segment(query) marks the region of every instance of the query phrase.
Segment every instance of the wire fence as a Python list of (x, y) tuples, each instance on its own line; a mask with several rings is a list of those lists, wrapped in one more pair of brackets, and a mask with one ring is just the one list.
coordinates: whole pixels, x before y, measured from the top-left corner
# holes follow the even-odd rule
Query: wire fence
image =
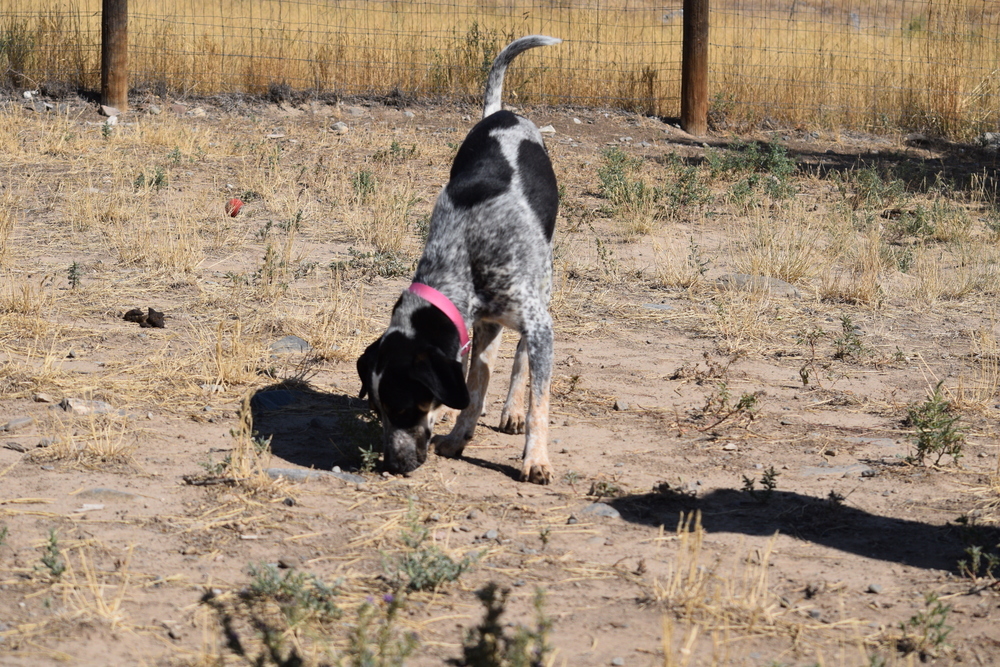
[[(508, 94), (519, 101), (621, 108), (664, 116), (679, 115), (683, 16), (679, 1), (667, 5), (641, 0), (466, 0), (414, 2), (363, 0), (132, 0), (129, 9), (130, 80), (133, 90), (163, 95), (260, 94), (280, 88), (323, 94), (451, 98), (478, 97), (489, 62), (509, 39), (534, 32), (563, 37), (563, 45), (525, 53), (508, 75)], [(997, 128), (1000, 101), (1000, 4), (982, 0), (717, 0), (710, 9), (710, 122), (717, 131), (772, 123), (875, 130), (921, 130), (961, 137)], [(100, 0), (0, 0), (0, 71), (14, 87), (62, 84), (97, 89), (100, 69)]]

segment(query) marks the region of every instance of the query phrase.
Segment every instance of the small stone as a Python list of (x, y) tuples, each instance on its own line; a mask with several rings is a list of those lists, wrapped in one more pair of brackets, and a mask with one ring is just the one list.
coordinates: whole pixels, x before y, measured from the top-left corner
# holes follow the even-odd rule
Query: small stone
[(612, 659), (610, 664), (616, 667), (620, 667), (624, 665), (626, 663), (625, 662), (624, 658), (620, 657), (616, 657)]
[(304, 353), (312, 349), (309, 343), (300, 337), (293, 335), (289, 335), (271, 343), (269, 347), (272, 354)]
[(348, 133), (349, 129), (348, 125), (342, 121), (338, 121), (331, 126), (331, 130), (335, 133), (339, 135), (344, 135)]
[(613, 507), (605, 503), (595, 502), (583, 508), (581, 512), (585, 514), (590, 514), (602, 517), (613, 518), (621, 518), (620, 512)]
[(809, 616), (814, 619), (820, 619), (822, 615), (821, 611), (817, 609), (811, 609), (808, 613)]
[(866, 592), (874, 594), (880, 594), (884, 588), (880, 584), (876, 584), (872, 583), (867, 587)]
[(481, 514), (479, 510), (473, 508), (467, 515), (467, 519), (472, 520), (476, 520), (480, 518)]
[(567, 525), (572, 525), (578, 523), (578, 519), (573, 515), (571, 515), (567, 520)]
[(735, 443), (726, 443), (722, 448), (723, 451), (729, 451), (727, 452), (736, 451), (739, 449)]
[(290, 556), (284, 556), (278, 559), (277, 566), (282, 569), (291, 569), (301, 567), (301, 561), (297, 557), (288, 555)]
[(573, 120), (572, 118), (573, 123), (578, 125), (582, 123), (581, 122), (579, 118), (574, 117)]
[(4, 448), (12, 450), (16, 452), (23, 453), (27, 451), (27, 447), (17, 442), (12, 441), (5, 443)]
[(55, 403), (56, 399), (49, 394), (41, 392), (39, 392), (33, 395), (33, 399), (35, 402), (46, 403)]
[(112, 106), (104, 105), (100, 105), (100, 111), (102, 115), (109, 117), (115, 117), (120, 115), (121, 111), (117, 108)]
[(66, 397), (58, 404), (62, 409), (75, 415), (82, 416), (97, 414), (106, 414), (115, 412), (114, 407), (103, 401), (74, 398)]
[(282, 501), (285, 506), (293, 507), (296, 503), (294, 499), (295, 498), (287, 497)]
[(20, 417), (12, 419), (2, 426), (0, 426), (0, 431), (11, 432), (27, 427), (34, 423), (34, 419), (31, 417)]
[(492, 529), (485, 533), (483, 537), (488, 540), (496, 540), (499, 536), (498, 530)]
[(344, 113), (348, 115), (357, 117), (362, 116), (366, 113), (366, 109), (362, 107), (358, 106), (348, 106), (343, 109)]
[(551, 125), (547, 125), (539, 128), (539, 132), (543, 134), (555, 134), (556, 132), (555, 128)]
[(409, 119), (415, 118), (415, 114), (411, 111), (408, 110), (403, 112), (403, 116)]
[(428, 518), (429, 521), (434, 522), (439, 522), (441, 519), (441, 514), (437, 512), (433, 512)]
[(620, 412), (628, 411), (629, 405), (625, 400), (621, 399), (617, 399), (614, 404), (613, 409), (616, 411), (622, 411)]
[(155, 115), (159, 115), (162, 113), (162, 109), (158, 105), (150, 104), (146, 110), (148, 114)]

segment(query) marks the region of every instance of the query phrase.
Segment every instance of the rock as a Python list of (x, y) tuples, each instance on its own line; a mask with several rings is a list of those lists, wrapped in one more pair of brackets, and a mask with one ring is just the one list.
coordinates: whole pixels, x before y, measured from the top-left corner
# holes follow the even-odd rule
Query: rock
[(478, 520), (481, 515), (480, 511), (476, 509), (472, 509), (467, 515), (467, 519), (472, 520)]
[(282, 478), (294, 482), (302, 482), (321, 479), (331, 478), (331, 477), (359, 485), (364, 484), (367, 480), (362, 476), (344, 472), (336, 473), (331, 471), (327, 471), (310, 469), (298, 469), (270, 468), (265, 471), (272, 479)]
[(362, 107), (356, 106), (348, 106), (343, 109), (344, 113), (348, 115), (357, 117), (362, 116), (366, 113), (366, 109)]
[(551, 125), (547, 125), (539, 128), (539, 132), (543, 134), (555, 134), (556, 132), (555, 128)]
[(572, 120), (573, 123), (578, 125), (582, 123), (579, 118), (574, 117)]
[(578, 523), (578, 519), (573, 515), (571, 515), (567, 520), (567, 525), (573, 525), (577, 523)]
[(296, 392), (283, 389), (277, 389), (273, 390), (260, 392), (254, 395), (252, 399), (255, 408), (265, 410), (276, 410), (293, 403), (297, 401)]
[(775, 278), (743, 274), (727, 274), (719, 278), (716, 282), (717, 287), (724, 290), (733, 290), (767, 292), (774, 296), (797, 298), (801, 296), (798, 290), (791, 284)]
[(103, 401), (74, 398), (66, 397), (57, 405), (64, 410), (78, 416), (84, 416), (98, 414), (108, 414), (116, 412), (113, 406)]
[(620, 412), (628, 411), (630, 405), (625, 401), (621, 399), (616, 399), (615, 404), (614, 402), (613, 409), (616, 411), (622, 411)]
[(483, 534), (483, 538), (487, 540), (496, 540), (499, 536), (498, 530), (492, 529)]
[(348, 133), (349, 129), (348, 125), (342, 121), (338, 121), (331, 126), (331, 130), (335, 133), (339, 135), (344, 135)]
[(312, 349), (309, 343), (300, 337), (292, 335), (289, 335), (271, 343), (269, 347), (272, 354), (276, 355), (294, 353), (302, 353), (310, 351)]
[(100, 105), (100, 113), (107, 117), (115, 117), (121, 114), (121, 111), (117, 108), (112, 106), (104, 105)]
[(976, 139), (978, 144), (984, 147), (995, 149), (1000, 146), (1000, 132), (985, 132)]
[(34, 418), (30, 417), (20, 417), (9, 420), (7, 423), (0, 427), (0, 431), (5, 432), (12, 432), (29, 426), (34, 423)]
[(160, 106), (151, 104), (146, 109), (147, 113), (154, 115), (159, 115), (163, 112)]
[(199, 107), (195, 107), (187, 111), (186, 115), (193, 117), (206, 117), (207, 113), (204, 108)]
[(408, 110), (403, 112), (403, 116), (409, 119), (415, 118), (415, 114), (411, 111)]
[(812, 609), (808, 611), (809, 617), (813, 619), (819, 620), (822, 615), (821, 611), (817, 609)]
[(884, 588), (879, 584), (871, 584), (867, 587), (866, 592), (874, 594), (880, 594)]
[(278, 559), (277, 563), (277, 567), (283, 569), (292, 569), (301, 567), (301, 561), (296, 556), (287, 555)]
[(46, 393), (40, 392), (33, 395), (33, 399), (35, 402), (46, 403), (53, 403), (57, 402), (54, 397)]
[(4, 448), (12, 450), (16, 452), (23, 453), (27, 451), (27, 447), (17, 442), (12, 441), (5, 443)]
[(804, 476), (820, 476), (833, 475), (841, 477), (868, 476), (874, 476), (875, 472), (871, 467), (864, 464), (857, 463), (848, 465), (834, 466), (813, 466), (805, 467), (800, 470), (800, 474)]
[(584, 507), (581, 511), (581, 513), (610, 518), (621, 518), (620, 512), (613, 507), (605, 503), (600, 502), (596, 502)]
[(96, 499), (108, 502), (114, 501), (125, 502), (137, 499), (139, 496), (133, 493), (102, 487), (96, 487), (76, 493), (76, 498), (92, 500)]
[(731, 452), (736, 451), (738, 450), (738, 446), (734, 443), (726, 443), (722, 448), (723, 451)]

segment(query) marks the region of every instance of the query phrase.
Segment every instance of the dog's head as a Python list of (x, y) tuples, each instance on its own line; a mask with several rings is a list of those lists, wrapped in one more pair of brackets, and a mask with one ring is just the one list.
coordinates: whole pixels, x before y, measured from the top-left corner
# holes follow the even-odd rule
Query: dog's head
[(442, 405), (461, 410), (469, 404), (470, 399), (460, 363), (453, 358), (448, 358), (440, 349), (409, 337), (398, 331), (391, 331), (372, 343), (358, 360), (357, 367), (362, 384), (360, 398), (368, 397), (370, 406), (379, 414), (383, 425), (383, 454), (387, 469), (395, 474), (412, 472), (426, 460), (427, 450), (438, 408)]

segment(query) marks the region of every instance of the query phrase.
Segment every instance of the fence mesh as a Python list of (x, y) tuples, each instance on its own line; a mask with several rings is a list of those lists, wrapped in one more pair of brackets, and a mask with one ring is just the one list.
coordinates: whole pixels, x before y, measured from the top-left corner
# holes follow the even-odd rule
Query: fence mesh
[[(679, 3), (666, 5), (640, 0), (594, 0), (406, 2), (340, 0), (133, 0), (129, 6), (130, 80), (133, 88), (165, 94), (264, 93), (278, 86), (321, 93), (450, 97), (478, 96), (488, 63), (510, 38), (536, 32), (563, 37), (563, 45), (525, 53), (508, 75), (508, 94), (523, 101), (622, 108), (665, 116), (679, 115), (683, 12)], [(919, 129), (959, 136), (996, 128), (1000, 97), (1000, 3), (975, 0), (715, 0), (710, 11), (710, 68), (711, 120), (716, 130), (769, 122), (880, 130)], [(99, 84), (100, 0), (0, 0), (0, 67), (9, 86), (26, 87), (62, 82), (95, 90)]]

